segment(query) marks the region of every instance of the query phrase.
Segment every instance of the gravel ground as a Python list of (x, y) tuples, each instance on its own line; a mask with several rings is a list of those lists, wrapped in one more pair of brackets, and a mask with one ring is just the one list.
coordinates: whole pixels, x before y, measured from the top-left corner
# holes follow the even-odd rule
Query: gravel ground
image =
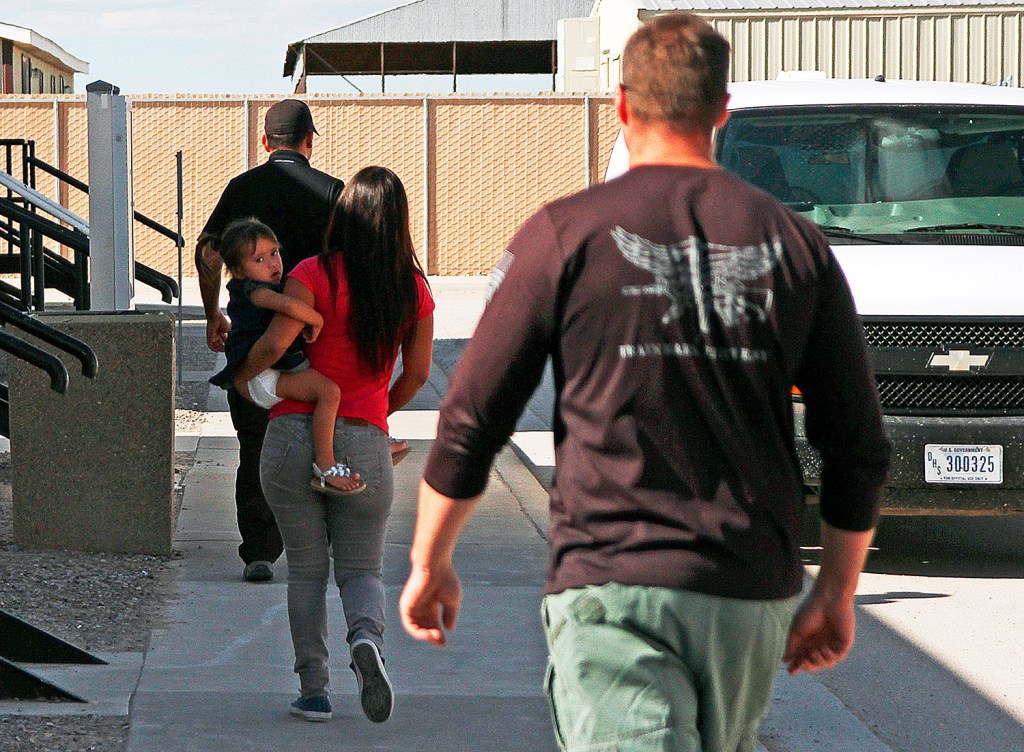
[(129, 725), (127, 718), (115, 718), (90, 716), (82, 717), (56, 717), (0, 716), (0, 748), (5, 752), (123, 752), (127, 747)]
[[(32, 623), (88, 651), (113, 652), (145, 651), (152, 630), (161, 625), (163, 606), (174, 593), (175, 557), (104, 554), (86, 554), (57, 551), (22, 551), (13, 543), (9, 453), (0, 456), (0, 608)], [(0, 715), (0, 752), (124, 752), (128, 737), (128, 719), (90, 716), (52, 717)], [(194, 462), (194, 453), (175, 453), (175, 486), (180, 509), (181, 481)], [(202, 413), (180, 409), (176, 413), (177, 432), (193, 430), (202, 419)]]

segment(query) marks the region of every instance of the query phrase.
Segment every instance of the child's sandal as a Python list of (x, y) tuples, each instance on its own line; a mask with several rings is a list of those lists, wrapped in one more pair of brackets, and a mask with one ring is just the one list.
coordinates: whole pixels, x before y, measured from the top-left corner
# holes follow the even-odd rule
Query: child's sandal
[(323, 471), (313, 462), (312, 467), (315, 476), (311, 481), (311, 486), (313, 490), (329, 496), (343, 497), (360, 493), (366, 489), (366, 484), (361, 482), (354, 488), (347, 490), (327, 484), (326, 477), (352, 478), (353, 474), (351, 469), (344, 463), (338, 463)]
[[(411, 449), (405, 440), (389, 437), (389, 446), (393, 466), (397, 465), (400, 462), (410, 453)], [(404, 444), (405, 446), (399, 449), (395, 449), (396, 445), (399, 445)]]

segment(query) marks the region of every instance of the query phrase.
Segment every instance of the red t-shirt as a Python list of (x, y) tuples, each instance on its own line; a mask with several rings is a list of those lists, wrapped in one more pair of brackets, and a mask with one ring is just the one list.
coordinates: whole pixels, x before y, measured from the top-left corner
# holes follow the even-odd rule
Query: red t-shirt
[[(306, 346), (306, 354), (313, 368), (336, 383), (342, 391), (337, 416), (365, 419), (387, 432), (388, 395), (394, 364), (381, 373), (372, 373), (358, 358), (356, 342), (351, 335), (349, 324), (349, 292), (343, 264), (339, 255), (330, 259), (337, 269), (338, 283), (337, 306), (333, 301), (328, 277), (318, 257), (309, 258), (299, 263), (289, 274), (308, 288), (314, 295), (313, 308), (324, 317), (324, 326), (316, 341)], [(418, 299), (417, 320), (423, 319), (434, 311), (435, 305), (425, 279), (416, 273)], [(270, 414), (271, 418), (284, 414), (313, 412), (313, 403), (285, 400), (273, 407)]]

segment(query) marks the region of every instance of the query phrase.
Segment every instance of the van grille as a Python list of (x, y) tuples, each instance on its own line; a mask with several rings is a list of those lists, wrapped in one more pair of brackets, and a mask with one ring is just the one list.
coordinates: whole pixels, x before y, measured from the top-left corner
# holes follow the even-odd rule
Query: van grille
[(889, 322), (864, 322), (865, 336), (870, 347), (941, 347), (951, 345), (967, 345), (980, 348), (1024, 348), (1024, 323), (1011, 322), (973, 323), (963, 324), (959, 323)]
[(878, 374), (876, 378), (881, 404), (886, 411), (927, 412), (968, 412), (981, 414), (1024, 412), (1024, 377), (1006, 376), (989, 377), (983, 376), (968, 377), (938, 376), (893, 376)]
[[(901, 374), (875, 374), (882, 407), (886, 412), (910, 414), (1024, 414), (1024, 373), (1007, 375), (1004, 371), (1001, 375), (937, 373)], [(1016, 350), (1024, 352), (1024, 321), (890, 321), (869, 319), (864, 321), (865, 335), (870, 348), (929, 348), (937, 351), (959, 346), (982, 350)]]

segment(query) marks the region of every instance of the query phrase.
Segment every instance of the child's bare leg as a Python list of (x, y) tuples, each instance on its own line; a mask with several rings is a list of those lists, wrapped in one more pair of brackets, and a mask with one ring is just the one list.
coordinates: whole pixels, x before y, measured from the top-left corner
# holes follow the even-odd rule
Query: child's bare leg
[[(310, 368), (299, 372), (281, 374), (277, 386), (277, 394), (281, 398), (313, 403), (312, 435), (316, 465), (325, 470), (337, 464), (333, 445), (335, 424), (340, 396), (340, 390), (334, 382)], [(361, 485), (358, 474), (354, 472), (351, 477), (327, 476), (324, 480), (327, 484), (344, 491), (352, 491)]]

